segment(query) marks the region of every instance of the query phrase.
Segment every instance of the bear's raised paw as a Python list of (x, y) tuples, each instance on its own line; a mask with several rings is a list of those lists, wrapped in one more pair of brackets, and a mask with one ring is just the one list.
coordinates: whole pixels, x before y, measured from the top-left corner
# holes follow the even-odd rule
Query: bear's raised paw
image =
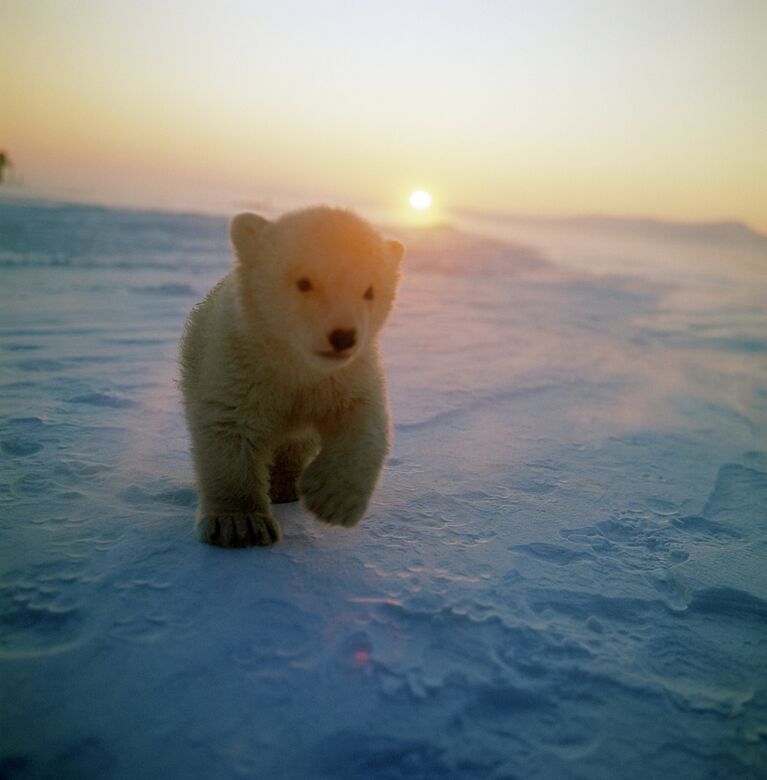
[(325, 479), (310, 466), (304, 473), (299, 482), (299, 492), (305, 508), (315, 515), (318, 520), (330, 524), (349, 528), (355, 526), (365, 513), (369, 499), (368, 495)]
[(206, 543), (226, 548), (241, 548), (255, 546), (269, 546), (279, 541), (281, 537), (280, 527), (272, 517), (252, 512), (248, 513), (232, 513), (213, 513), (200, 516), (197, 521), (197, 529), (200, 540)]

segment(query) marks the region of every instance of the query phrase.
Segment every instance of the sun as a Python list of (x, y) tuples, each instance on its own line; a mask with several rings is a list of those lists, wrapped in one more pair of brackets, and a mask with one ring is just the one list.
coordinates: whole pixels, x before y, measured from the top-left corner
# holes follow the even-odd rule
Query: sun
[(432, 198), (430, 194), (422, 189), (414, 192), (410, 195), (409, 201), (412, 207), (420, 210), (429, 208), (432, 202)]

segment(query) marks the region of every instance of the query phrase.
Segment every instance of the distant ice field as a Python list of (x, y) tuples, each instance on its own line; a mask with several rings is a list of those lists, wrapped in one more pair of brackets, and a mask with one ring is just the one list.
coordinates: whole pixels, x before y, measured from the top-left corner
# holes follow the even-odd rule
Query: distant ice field
[(767, 239), (734, 225), (686, 226), (607, 220), (550, 221), (467, 215), (455, 226), (390, 231), (409, 247), (397, 307), (382, 339), (394, 428), (394, 446), (368, 516), (354, 531), (323, 527), (295, 504), (275, 507), (285, 540), (271, 549), (222, 550), (197, 543), (192, 528), (196, 497), (176, 382), (176, 352), (186, 313), (231, 266), (225, 217), (113, 209), (0, 199), (0, 777), (5, 778), (485, 778), (757, 778), (767, 776)]

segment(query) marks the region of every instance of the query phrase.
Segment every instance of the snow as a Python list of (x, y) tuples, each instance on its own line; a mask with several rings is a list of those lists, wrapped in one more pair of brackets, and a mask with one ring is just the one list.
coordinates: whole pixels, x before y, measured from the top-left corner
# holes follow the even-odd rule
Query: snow
[(767, 239), (735, 226), (678, 226), (604, 220), (548, 221), (467, 215), (461, 226), (395, 231), (410, 246), (398, 304), (382, 342), (396, 441), (368, 517), (353, 531), (323, 527), (295, 504), (275, 507), (286, 538), (272, 549), (224, 550), (198, 544), (192, 533), (195, 494), (175, 379), (177, 346), (185, 314), (231, 264), (224, 217), (132, 211), (7, 199), (0, 201), (0, 398), (0, 561), (0, 775), (6, 778), (615, 778), (764, 777), (767, 762)]

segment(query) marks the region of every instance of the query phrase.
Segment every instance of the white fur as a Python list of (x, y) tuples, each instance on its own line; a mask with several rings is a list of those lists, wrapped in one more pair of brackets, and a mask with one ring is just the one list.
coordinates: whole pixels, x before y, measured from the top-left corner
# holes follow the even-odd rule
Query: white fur
[[(377, 335), (393, 304), (404, 246), (394, 241), (385, 241), (364, 221), (347, 211), (318, 207), (288, 214), (272, 223), (253, 214), (241, 214), (232, 221), (230, 231), (237, 259), (236, 266), (189, 315), (181, 348), (181, 383), (200, 500), (196, 521), (201, 540), (227, 547), (273, 544), (280, 539), (280, 530), (270, 511), (270, 501), (300, 500), (321, 521), (350, 528), (362, 519), (388, 449), (389, 423), (384, 384), (377, 351)], [(356, 331), (356, 345), (336, 353), (327, 337), (338, 329)], [(371, 286), (374, 300), (364, 297)]]

